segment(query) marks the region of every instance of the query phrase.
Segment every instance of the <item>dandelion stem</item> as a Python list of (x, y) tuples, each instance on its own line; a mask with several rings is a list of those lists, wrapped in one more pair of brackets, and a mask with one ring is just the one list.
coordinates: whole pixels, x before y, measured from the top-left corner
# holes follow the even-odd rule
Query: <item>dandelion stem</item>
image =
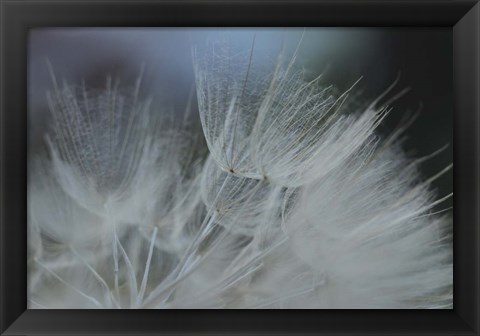
[(113, 303), (115, 304), (116, 308), (120, 308), (120, 306), (113, 296), (112, 295), (109, 287), (105, 280), (101, 277), (98, 273), (83, 256), (80, 255), (73, 246), (69, 246), (70, 251), (78, 258), (82, 261), (87, 268), (91, 271), (94, 276), (100, 283), (104, 288), (105, 290), (105, 298), (109, 300), (107, 300), (107, 305), (110, 306), (112, 302)]
[(137, 299), (137, 305), (138, 307), (143, 299), (147, 283), (150, 265), (151, 265), (151, 261), (156, 239), (158, 229), (155, 227), (153, 231), (153, 232), (149, 249), (149, 251), (145, 267), (145, 269), (139, 293)]
[(128, 281), (130, 292), (130, 306), (133, 307), (135, 303), (137, 296), (138, 296), (137, 287), (136, 275), (132, 264), (129, 258), (120, 241), (118, 239), (118, 246), (121, 253), (127, 266), (127, 269), (129, 277), (129, 281)]
[[(116, 225), (114, 221), (113, 223), (113, 232), (112, 249), (112, 253), (114, 264), (114, 287), (116, 299), (120, 302), (119, 279), (119, 268), (118, 251), (118, 247), (117, 242), (118, 238), (116, 230)], [(105, 209), (107, 214), (107, 218), (110, 219), (110, 212), (109, 208), (107, 204), (105, 204)]]

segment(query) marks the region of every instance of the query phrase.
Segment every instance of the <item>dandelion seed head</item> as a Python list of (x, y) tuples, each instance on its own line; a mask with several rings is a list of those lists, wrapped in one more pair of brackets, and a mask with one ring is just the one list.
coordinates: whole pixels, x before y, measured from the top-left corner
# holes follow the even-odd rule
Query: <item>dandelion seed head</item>
[(52, 117), (52, 127), (46, 137), (50, 156), (38, 159), (29, 177), (29, 308), (154, 308), (450, 308), (452, 304), (452, 268), (450, 239), (441, 229), (451, 223), (451, 218), (433, 213), (433, 208), (451, 195), (437, 196), (430, 183), (445, 171), (425, 180), (419, 172), (419, 165), (428, 158), (412, 159), (402, 150), (401, 129), (384, 139), (377, 135), (377, 128), (391, 109), (375, 101), (368, 105), (352, 104), (355, 86), (343, 93), (338, 93), (333, 86), (322, 86), (321, 79), (305, 80), (305, 73), (296, 66), (297, 49), (290, 58), (282, 50), (269, 66), (256, 61), (255, 40), (249, 50), (238, 52), (223, 44), (211, 43), (203, 54), (197, 48), (194, 59), (196, 89), (201, 130), (190, 124), (192, 101), (187, 102), (187, 113), (179, 118), (173, 117), (172, 111), (140, 96), (140, 81), (125, 90), (109, 79), (102, 91), (68, 84), (60, 86), (55, 79), (48, 99)]

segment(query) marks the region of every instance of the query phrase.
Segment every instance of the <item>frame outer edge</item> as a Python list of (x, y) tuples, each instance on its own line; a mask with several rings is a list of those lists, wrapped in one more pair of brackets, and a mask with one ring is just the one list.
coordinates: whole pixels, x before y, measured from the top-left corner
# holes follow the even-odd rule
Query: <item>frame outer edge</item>
[[(454, 194), (456, 199), (454, 213), (454, 274), (472, 274), (470, 278), (457, 279), (454, 283), (454, 310), (473, 330), (476, 335), (480, 330), (479, 310), (480, 294), (480, 278), (478, 266), (480, 262), (480, 231), (479, 227), (480, 211), (479, 197), (480, 193), (480, 84), (480, 3), (479, 2), (453, 27), (454, 45), (454, 70), (455, 104), (456, 116), (454, 125), (456, 134), (454, 136), (456, 142), (454, 155), (455, 169), (454, 187), (458, 188)], [(472, 264), (477, 266), (473, 271), (468, 267)], [(469, 292), (464, 288), (472, 288), (474, 292)], [(463, 223), (463, 226), (455, 226), (455, 223)], [(463, 243), (459, 240), (462, 236)]]
[[(456, 309), (456, 311), (463, 320), (475, 329), (475, 334), (479, 332), (478, 309), (478, 304), (480, 296), (479, 285), (479, 273), (478, 269), (480, 246), (478, 223), (479, 215), (479, 208), (478, 198), (480, 187), (479, 183), (480, 163), (479, 157), (480, 137), (479, 91), (480, 85), (479, 79), (480, 61), (480, 6), (478, 2), (453, 29), (455, 47), (460, 47), (456, 42), (464, 35), (476, 37), (473, 41), (476, 47), (465, 45), (473, 42), (464, 38), (461, 47), (468, 52), (475, 51), (469, 57), (462, 55), (469, 60), (462, 65), (455, 64), (455, 73), (459, 70), (464, 84), (459, 88), (460, 82), (455, 74), (454, 81), (456, 88), (456, 107), (469, 111), (474, 108), (472, 116), (462, 116), (461, 125), (463, 129), (467, 130), (465, 135), (457, 134), (455, 139), (468, 138), (459, 143), (463, 146), (461, 154), (472, 155), (456, 166), (458, 176), (462, 167), (467, 169), (467, 176), (474, 179), (470, 185), (464, 187), (471, 193), (472, 197), (465, 200), (465, 206), (472, 214), (474, 208), (474, 218), (465, 218), (465, 220), (475, 219), (475, 225), (466, 234), (463, 230), (463, 239), (470, 233), (469, 248), (463, 248), (463, 257), (470, 258), (468, 263), (465, 262), (463, 274), (472, 274), (475, 278), (471, 280), (476, 291), (469, 295), (475, 300), (472, 311)], [(11, 102), (12, 98), (5, 93), (13, 90), (4, 86), (5, 72), (13, 73), (13, 70), (5, 69), (7, 51), (5, 51), (7, 22), (11, 25), (15, 18), (7, 18), (5, 9), (7, 1), (0, 0), (0, 54), (0, 71), (1, 75), (0, 90), (0, 163), (6, 159), (5, 145), (10, 141), (4, 132), (9, 130), (4, 125), (5, 117), (6, 97)], [(7, 266), (4, 262), (6, 258), (5, 251), (7, 250), (5, 232), (5, 202), (7, 202), (4, 192), (5, 183), (11, 186), (13, 182), (5, 181), (6, 174), (4, 167), (0, 166), (0, 253), (0, 290), (3, 297), (0, 303), (0, 333), (4, 332), (7, 327), (13, 322), (11, 316), (7, 318), (7, 303), (5, 296), (7, 290), (6, 279)], [(475, 274), (469, 267), (476, 261)], [(455, 158), (460, 159), (460, 151), (456, 152)], [(12, 205), (15, 200), (9, 200), (8, 204)], [(465, 251), (473, 252), (471, 255), (466, 255)], [(456, 125), (456, 130), (460, 130), (460, 125)], [(475, 26), (471, 22), (465, 22), (473, 19)], [(469, 162), (474, 163), (469, 166), (465, 164)], [(463, 309), (472, 307), (464, 305)], [(457, 214), (461, 212), (457, 206)], [(455, 52), (455, 57), (461, 54)], [(9, 31), (13, 31), (10, 26)], [(16, 83), (11, 84), (16, 87)], [(472, 32), (473, 28), (477, 30)], [(469, 208), (473, 205), (473, 209)]]

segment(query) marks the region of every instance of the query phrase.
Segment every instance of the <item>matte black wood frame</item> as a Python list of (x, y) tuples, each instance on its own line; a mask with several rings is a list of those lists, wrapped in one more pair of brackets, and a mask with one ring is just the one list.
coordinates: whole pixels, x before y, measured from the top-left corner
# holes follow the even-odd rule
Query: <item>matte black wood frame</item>
[[(1, 0), (1, 92), (0, 137), (1, 245), (0, 332), (6, 335), (47, 334), (115, 334), (119, 335), (136, 334), (217, 334), (221, 335), (244, 334), (432, 334), (479, 335), (479, 214), (477, 209), (479, 192), (479, 116), (480, 4), (475, 1), (404, 1), (342, 1), (296, 1), (292, 0), (274, 1), (180, 1), (51, 1)], [(26, 310), (26, 165), (27, 124), (26, 109), (27, 40), (29, 28), (49, 26), (329, 26), (440, 26), (453, 28), (455, 97), (454, 180), (454, 309), (446, 311), (383, 310), (379, 311), (328, 310), (270, 311), (265, 310), (245, 311), (132, 311)]]

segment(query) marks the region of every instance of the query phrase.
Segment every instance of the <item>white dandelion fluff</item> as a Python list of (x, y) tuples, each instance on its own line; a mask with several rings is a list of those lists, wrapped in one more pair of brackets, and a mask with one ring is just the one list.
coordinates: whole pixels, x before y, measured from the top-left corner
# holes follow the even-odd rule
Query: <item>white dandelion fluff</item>
[(248, 55), (230, 55), (228, 51), (213, 45), (204, 56), (197, 61), (196, 71), (199, 112), (207, 143), (212, 156), (223, 170), (242, 176), (258, 179), (266, 179), (285, 186), (300, 186), (341, 165), (371, 137), (375, 128), (384, 116), (384, 110), (376, 110), (373, 105), (356, 115), (345, 114), (342, 106), (348, 96), (348, 91), (336, 97), (332, 87), (319, 88), (319, 77), (307, 82), (303, 80), (303, 73), (294, 68), (295, 54), (289, 61), (285, 61), (284, 52), (280, 53), (272, 71), (265, 73), (265, 69), (255, 69), (253, 44)]
[(452, 308), (452, 267), (450, 238), (442, 229), (451, 223), (448, 217), (433, 213), (433, 208), (450, 195), (438, 198), (429, 185), (438, 175), (423, 181), (418, 166), (429, 157), (412, 160), (403, 152), (399, 138), (401, 129), (383, 140), (375, 130), (390, 110), (376, 101), (361, 108), (349, 104), (351, 89), (339, 95), (332, 86), (322, 87), (319, 78), (306, 80), (296, 64), (297, 50), (288, 60), (285, 52), (280, 52), (272, 67), (255, 61), (254, 41), (245, 53), (233, 53), (226, 45), (214, 43), (203, 53), (195, 51), (196, 88), (201, 131), (187, 125), (192, 113), (173, 121), (168, 118), (172, 111), (160, 108), (140, 96), (140, 79), (132, 88), (124, 89), (109, 79), (102, 91), (53, 81), (53, 90), (48, 96), (52, 119), (52, 130), (46, 137), (49, 150), (48, 158), (39, 158), (29, 177), (29, 308), (36, 308), (342, 308)]

